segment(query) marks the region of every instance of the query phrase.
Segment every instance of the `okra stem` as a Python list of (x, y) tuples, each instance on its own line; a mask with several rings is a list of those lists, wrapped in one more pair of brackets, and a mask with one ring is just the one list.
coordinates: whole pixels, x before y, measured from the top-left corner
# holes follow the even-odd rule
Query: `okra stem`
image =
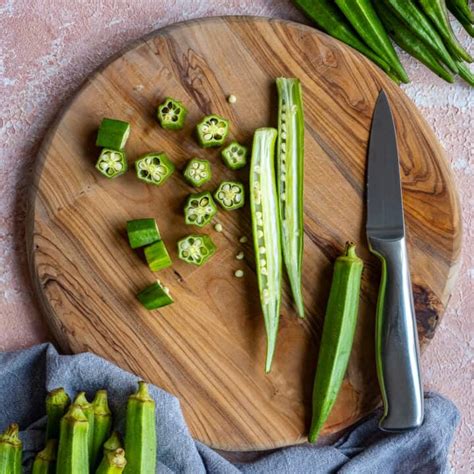
[(56, 471), (57, 447), (57, 439), (49, 439), (46, 444), (45, 448), (36, 455), (33, 465), (32, 470), (32, 474), (54, 474)]
[(60, 428), (60, 420), (67, 410), (71, 400), (63, 388), (57, 388), (48, 393), (46, 399), (46, 411), (47, 417), (46, 440), (53, 439), (58, 439)]
[(6, 429), (0, 436), (0, 474), (21, 474), (22, 469), (21, 465), (22, 459), (22, 443), (19, 437), (19, 426), (15, 423), (9, 425)]
[(122, 444), (120, 436), (118, 432), (114, 431), (110, 436), (104, 443), (103, 448), (105, 453), (109, 452), (113, 452), (119, 448), (122, 448)]
[(121, 448), (119, 448), (114, 451), (105, 453), (99, 466), (97, 470), (96, 469), (96, 474), (119, 474), (123, 472), (127, 464), (125, 456), (125, 451)]
[(112, 414), (108, 405), (107, 390), (98, 390), (96, 393), (92, 404), (94, 416), (93, 435), (92, 449), (90, 453), (90, 464), (91, 468), (95, 468), (98, 464), (102, 455), (103, 445), (107, 438), (109, 437), (112, 423)]

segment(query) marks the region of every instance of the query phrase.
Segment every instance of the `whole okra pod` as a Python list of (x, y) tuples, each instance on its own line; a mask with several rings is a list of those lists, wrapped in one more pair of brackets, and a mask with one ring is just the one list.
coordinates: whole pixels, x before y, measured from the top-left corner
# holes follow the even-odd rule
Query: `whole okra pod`
[(32, 470), (32, 474), (54, 474), (56, 471), (57, 447), (58, 443), (56, 439), (49, 439), (46, 444), (45, 448), (36, 455), (33, 465)]
[(112, 424), (112, 414), (108, 405), (107, 390), (98, 390), (95, 395), (92, 405), (94, 417), (93, 430), (93, 437), (92, 448), (90, 454), (90, 464), (91, 468), (95, 468), (99, 463), (102, 455), (103, 445), (109, 436)]
[(456, 18), (470, 35), (470, 36), (474, 36), (473, 18), (473, 14), (469, 7), (469, 4), (464, 0), (447, 0), (447, 7)]
[(0, 474), (21, 474), (22, 468), (22, 443), (18, 436), (19, 432), (19, 426), (14, 423), (9, 425), (6, 429), (0, 436)]
[[(123, 472), (127, 464), (125, 456), (125, 451), (121, 448), (119, 448), (114, 451), (105, 453), (101, 462), (97, 470), (96, 469), (96, 474), (119, 474)], [(152, 474), (152, 471), (149, 472)]]
[(94, 408), (92, 404), (88, 401), (86, 397), (86, 393), (82, 391), (77, 394), (74, 400), (73, 404), (81, 409), (86, 418), (88, 422), (88, 455), (89, 457), (93, 450), (94, 426)]
[(104, 441), (103, 448), (104, 454), (115, 451), (118, 449), (123, 447), (119, 433), (115, 430), (105, 442)]
[(46, 400), (47, 427), (46, 430), (46, 440), (53, 439), (59, 439), (60, 421), (67, 410), (71, 400), (63, 388), (57, 388), (48, 393)]

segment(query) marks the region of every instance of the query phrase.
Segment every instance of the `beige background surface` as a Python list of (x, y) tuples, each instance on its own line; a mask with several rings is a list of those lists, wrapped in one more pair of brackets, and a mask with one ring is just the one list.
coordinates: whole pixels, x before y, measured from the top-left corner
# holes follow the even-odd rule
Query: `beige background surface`
[[(242, 14), (281, 17), (299, 21), (306, 21), (288, 0), (237, 0), (211, 1), (201, 0), (83, 1), (73, 2), (66, 0), (0, 0), (0, 350), (10, 350), (28, 346), (47, 339), (47, 332), (37, 308), (30, 284), (25, 259), (24, 222), (27, 193), (38, 147), (45, 132), (60, 108), (81, 83), (99, 64), (133, 40), (162, 26), (187, 19), (213, 15)], [(451, 454), (451, 462), (454, 472), (472, 472), (473, 389), (473, 345), (474, 277), (473, 200), (474, 178), (472, 132), (474, 128), (474, 90), (459, 82), (453, 85), (445, 84), (409, 57), (401, 55), (413, 83), (402, 87), (421, 110), (445, 148), (456, 178), (462, 205), (464, 232), (463, 262), (457, 284), (448, 311), (434, 340), (422, 358), (426, 389), (437, 390), (454, 401), (462, 412), (462, 419)], [(456, 26), (455, 30), (473, 54), (474, 42)]]

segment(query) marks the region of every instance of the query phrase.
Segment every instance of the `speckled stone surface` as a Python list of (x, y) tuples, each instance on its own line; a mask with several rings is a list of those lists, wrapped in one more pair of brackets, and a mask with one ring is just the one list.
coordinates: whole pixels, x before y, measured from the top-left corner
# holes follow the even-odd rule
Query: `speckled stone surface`
[[(288, 0), (137, 0), (131, 1), (109, 0), (83, 0), (77, 3), (66, 0), (0, 0), (0, 350), (9, 350), (28, 346), (47, 339), (47, 331), (38, 311), (29, 281), (25, 255), (24, 224), (27, 192), (31, 182), (31, 172), (39, 145), (49, 125), (67, 99), (96, 67), (131, 41), (158, 28), (175, 22), (204, 16), (242, 14), (279, 17), (307, 22)], [(444, 83), (406, 55), (401, 55), (413, 82), (403, 88), (417, 105), (446, 149), (456, 180), (462, 205), (464, 233), (463, 260), (459, 278), (448, 309), (435, 338), (423, 356), (425, 388), (436, 390), (451, 398), (462, 411), (462, 419), (451, 454), (451, 464), (454, 472), (471, 472), (474, 407), (472, 392), (474, 341), (474, 257), (473, 219), (474, 213), (474, 179), (472, 131), (474, 127), (474, 90), (459, 82), (453, 85)], [(455, 30), (473, 54), (474, 42), (455, 25)]]

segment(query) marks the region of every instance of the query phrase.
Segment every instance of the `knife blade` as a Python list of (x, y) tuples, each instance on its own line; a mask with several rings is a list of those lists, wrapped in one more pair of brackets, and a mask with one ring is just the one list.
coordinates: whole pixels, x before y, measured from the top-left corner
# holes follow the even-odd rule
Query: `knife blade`
[(378, 378), (384, 406), (384, 413), (379, 424), (381, 430), (398, 432), (412, 429), (421, 425), (423, 421), (423, 395), (419, 359), (418, 338), (405, 236), (405, 230), (400, 170), (395, 127), (387, 96), (382, 89), (378, 97), (373, 115), (368, 151), (367, 192), (367, 214), (366, 231), (370, 250), (381, 260), (381, 278), (377, 304), (376, 327), (376, 361)]

